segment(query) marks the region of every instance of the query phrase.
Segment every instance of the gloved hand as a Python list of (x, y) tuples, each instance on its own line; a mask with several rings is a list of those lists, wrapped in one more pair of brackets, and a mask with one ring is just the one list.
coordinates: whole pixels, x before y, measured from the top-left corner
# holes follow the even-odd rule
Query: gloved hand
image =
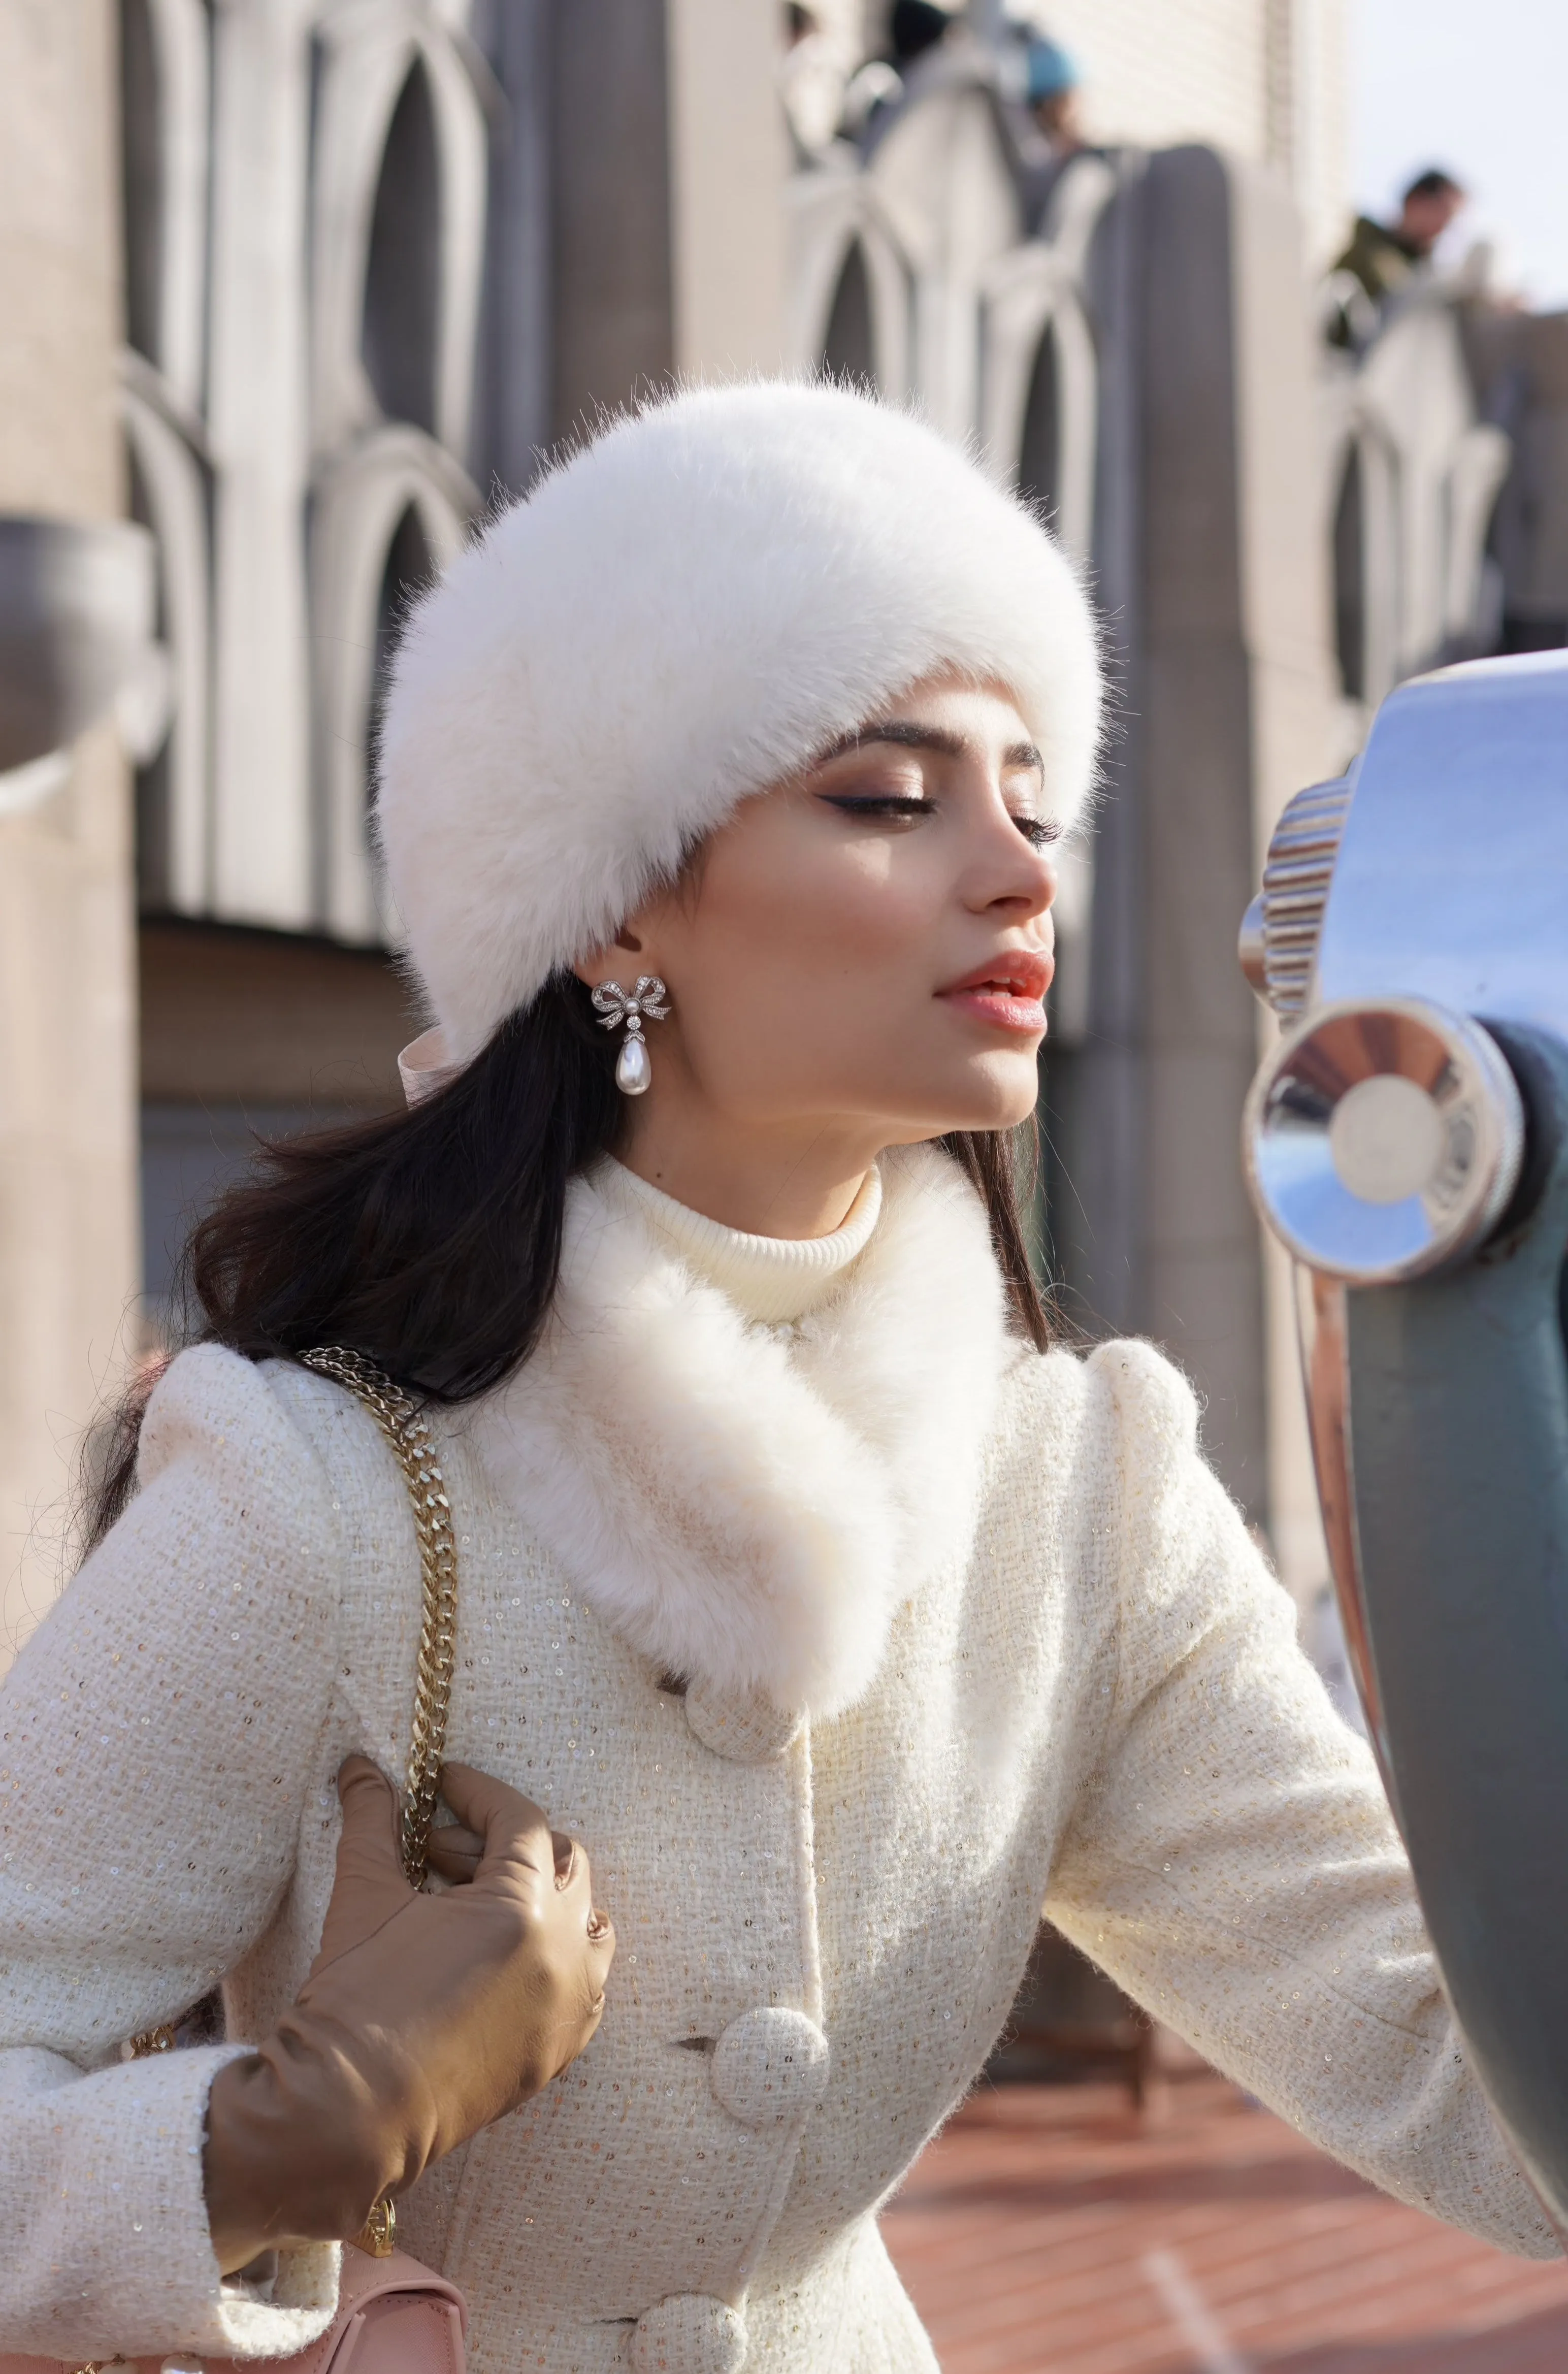
[(296, 2003), (256, 2051), (222, 2068), (210, 2092), (204, 2169), (211, 2237), (225, 2274), (277, 2246), (356, 2236), (379, 2201), (405, 2190), (435, 2160), (538, 2092), (585, 2047), (598, 2026), (614, 1941), (609, 1920), (592, 1910), (588, 1856), (518, 1792), (465, 1766), (445, 1765), (440, 1788), (463, 1829), (434, 1832), (431, 1865), (462, 1884), (437, 1896), (415, 1892), (398, 1863), (394, 1793), (375, 1765), (357, 1755), (338, 1773), (344, 1816), (335, 1877), (320, 1950)]

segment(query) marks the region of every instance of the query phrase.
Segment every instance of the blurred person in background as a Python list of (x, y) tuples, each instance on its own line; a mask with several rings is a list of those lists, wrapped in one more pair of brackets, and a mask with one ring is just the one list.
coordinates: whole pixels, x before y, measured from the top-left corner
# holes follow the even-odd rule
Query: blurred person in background
[(1038, 232), (1058, 181), (1074, 159), (1090, 151), (1081, 121), (1082, 74), (1074, 58), (1059, 42), (1035, 29), (1018, 28), (1018, 48), (1004, 76), (1004, 113), (1020, 184), (1025, 225), (1032, 233)]
[(945, 41), (953, 28), (954, 17), (934, 0), (895, 0), (889, 15), (889, 44), (891, 63), (902, 75), (922, 56)]
[(1059, 43), (1042, 34), (1028, 40), (1025, 53), (1025, 101), (1035, 123), (1047, 141), (1055, 159), (1061, 162), (1087, 147), (1080, 114), (1082, 78), (1076, 61)]
[(1431, 275), (1435, 246), (1469, 202), (1464, 185), (1445, 170), (1433, 166), (1420, 173), (1405, 189), (1398, 220), (1391, 227), (1365, 215), (1357, 217), (1351, 241), (1332, 268), (1340, 303), (1328, 332), (1332, 344), (1362, 346), (1373, 335), (1390, 305)]
[(845, 128), (869, 154), (906, 106), (950, 72), (956, 53), (977, 46), (965, 40), (964, 19), (933, 0), (895, 0), (887, 14), (883, 54), (866, 63), (849, 82), (844, 111)]

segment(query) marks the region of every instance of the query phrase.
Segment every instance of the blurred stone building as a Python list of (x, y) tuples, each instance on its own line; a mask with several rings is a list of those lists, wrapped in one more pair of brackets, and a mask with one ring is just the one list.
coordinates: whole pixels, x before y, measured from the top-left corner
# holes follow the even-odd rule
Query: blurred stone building
[[(1381, 348), (1324, 378), (1308, 291), (1345, 216), (1340, 0), (1059, 0), (1050, 25), (1082, 55), (1089, 151), (1044, 170), (1010, 80), (1015, 42), (1000, 8), (977, 0), (946, 40), (857, 110), (855, 76), (883, 45), (885, 6), (833, 0), (791, 19), (770, 0), (13, 0), (0, 17), (0, 506), (13, 522), (140, 523), (126, 550), (145, 572), (140, 644), (59, 750), (0, 746), (0, 1548), (9, 1643), (56, 1587), (68, 1456), (96, 1404), (159, 1332), (184, 1226), (262, 1132), (388, 1103), (409, 1012), (366, 832), (376, 703), (404, 604), (497, 494), (526, 488), (543, 452), (606, 406), (680, 374), (832, 368), (912, 401), (1048, 509), (1093, 581), (1117, 682), (1117, 720), (1097, 834), (1068, 861), (1054, 1029), (1045, 1070), (1041, 1234), (1077, 1318), (1165, 1340), (1201, 1385), (1214, 1455), (1304, 1597), (1321, 1569), (1281, 1279), (1266, 1267), (1238, 1176), (1235, 1128), (1261, 1026), (1234, 964), (1235, 931), (1279, 805), (1349, 757), (1379, 689), (1446, 649), (1476, 646), (1503, 563), (1486, 554), (1497, 488), (1556, 347), (1488, 367), (1519, 417), (1480, 424), (1455, 308), (1439, 303), (1401, 332), (1426, 358)], [(45, 629), (76, 653), (126, 634), (90, 593), (44, 597), (32, 563), (0, 579), (0, 714)], [(1520, 586), (1538, 558), (1527, 521), (1510, 565)], [(815, 43), (810, 96), (786, 49)]]

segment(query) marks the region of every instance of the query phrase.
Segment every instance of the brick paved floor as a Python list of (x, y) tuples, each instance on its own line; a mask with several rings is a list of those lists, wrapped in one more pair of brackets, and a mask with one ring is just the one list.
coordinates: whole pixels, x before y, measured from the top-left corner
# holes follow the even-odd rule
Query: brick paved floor
[(1012, 2086), (977, 2094), (925, 2155), (883, 2222), (887, 2244), (932, 2336), (944, 2374), (1568, 2374), (1568, 2265), (1514, 2260), (1375, 2193), (1206, 2070), (1172, 2080), (1148, 2124), (1141, 2126), (1117, 2088)]

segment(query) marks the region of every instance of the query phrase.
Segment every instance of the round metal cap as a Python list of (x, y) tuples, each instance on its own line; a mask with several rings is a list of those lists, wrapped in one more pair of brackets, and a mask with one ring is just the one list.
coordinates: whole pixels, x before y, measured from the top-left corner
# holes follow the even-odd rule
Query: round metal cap
[(1524, 1142), (1524, 1113), (1513, 1074), (1492, 1038), (1474, 1021), (1417, 999), (1392, 997), (1322, 1007), (1279, 1046), (1253, 1083), (1244, 1119), (1244, 1153), (1251, 1191), (1262, 1216), (1292, 1253), (1316, 1270), (1352, 1285), (1388, 1283), (1422, 1275), (1459, 1258), (1485, 1239), (1503, 1213), (1518, 1175)]

